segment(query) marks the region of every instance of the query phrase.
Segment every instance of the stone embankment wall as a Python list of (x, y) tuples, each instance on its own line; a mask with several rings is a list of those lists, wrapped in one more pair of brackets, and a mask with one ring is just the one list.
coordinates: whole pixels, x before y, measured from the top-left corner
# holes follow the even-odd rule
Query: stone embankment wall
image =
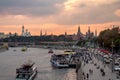
[(76, 77), (77, 79), (75, 80), (83, 80), (82, 70), (81, 66), (81, 62), (79, 62), (76, 66)]

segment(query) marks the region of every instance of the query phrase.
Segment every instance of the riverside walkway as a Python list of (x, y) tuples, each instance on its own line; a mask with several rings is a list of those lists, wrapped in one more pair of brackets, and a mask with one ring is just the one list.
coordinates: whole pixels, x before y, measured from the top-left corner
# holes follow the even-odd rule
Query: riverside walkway
[[(115, 72), (112, 72), (110, 68), (111, 67), (106, 66), (108, 65), (104, 66), (105, 65), (101, 62), (103, 61), (98, 60), (97, 58), (93, 56), (91, 61), (87, 61), (89, 62), (87, 63), (83, 61), (82, 62), (80, 69), (78, 71), (77, 76), (77, 80), (120, 80), (118, 77), (120, 77), (120, 76), (117, 76), (119, 75)], [(102, 74), (101, 69), (103, 69), (105, 73), (105, 75)], [(90, 70), (92, 70), (92, 73), (90, 73)]]

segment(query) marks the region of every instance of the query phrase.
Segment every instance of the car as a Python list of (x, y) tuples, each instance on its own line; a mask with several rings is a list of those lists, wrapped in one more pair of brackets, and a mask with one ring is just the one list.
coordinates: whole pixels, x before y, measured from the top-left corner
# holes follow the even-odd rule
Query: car
[(105, 63), (110, 63), (111, 58), (107, 55), (105, 55), (104, 54), (103, 59)]
[(115, 71), (119, 71), (120, 69), (120, 63), (119, 62), (115, 62), (114, 65), (114, 69)]

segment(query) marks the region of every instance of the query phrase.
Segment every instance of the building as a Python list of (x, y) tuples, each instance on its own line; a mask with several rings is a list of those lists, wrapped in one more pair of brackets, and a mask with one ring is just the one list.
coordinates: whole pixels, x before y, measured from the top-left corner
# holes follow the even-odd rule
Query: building
[(3, 32), (0, 32), (0, 39), (2, 39), (7, 38), (7, 34), (6, 36)]
[(83, 39), (83, 36), (85, 36), (81, 33), (80, 26), (78, 26), (77, 38), (78, 40)]
[[(88, 30), (88, 32), (86, 32), (86, 38), (89, 39), (93, 38), (94, 37), (94, 33), (92, 31), (91, 33), (90, 27), (89, 25)], [(97, 34), (97, 31), (96, 32)]]
[(40, 36), (44, 36), (42, 34), (42, 29), (40, 32)]
[(83, 35), (80, 29), (80, 26), (78, 26), (78, 29), (76, 34), (73, 34), (72, 39), (75, 40), (79, 40), (84, 39), (84, 33)]
[(30, 33), (27, 28), (26, 31), (23, 25), (22, 27), (22, 31), (21, 36), (28, 37), (32, 35)]

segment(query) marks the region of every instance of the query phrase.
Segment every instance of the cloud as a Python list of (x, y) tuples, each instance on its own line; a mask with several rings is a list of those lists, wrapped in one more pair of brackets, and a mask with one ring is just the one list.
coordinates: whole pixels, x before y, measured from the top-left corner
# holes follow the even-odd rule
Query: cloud
[(57, 0), (0, 0), (0, 12), (1, 10), (0, 14), (3, 15), (19, 15), (34, 16), (39, 16), (39, 17), (52, 15), (60, 11), (58, 10), (61, 8), (57, 7), (56, 8), (56, 4), (60, 4), (64, 2), (64, 0), (59, 0), (61, 1)]
[(59, 14), (59, 18), (58, 16), (55, 20), (54, 18), (55, 22), (56, 22), (60, 24), (67, 24), (71, 25), (78, 24), (90, 24), (103, 23), (107, 22), (120, 21), (120, 18), (118, 16), (114, 15), (114, 12), (118, 9), (120, 9), (120, 1), (118, 0), (108, 0), (110, 1), (104, 0), (73, 0), (75, 1), (71, 0), (69, 0), (63, 4), (65, 4), (65, 8), (63, 12), (64, 13)]
[(115, 16), (116, 14), (119, 18), (120, 16), (120, 9), (119, 9), (115, 11)]
[(0, 24), (20, 24), (24, 23), (27, 24), (42, 24), (49, 23), (53, 24), (68, 25), (85, 24), (95, 24), (100, 23), (120, 21), (119, 14), (120, 4), (120, 0), (84, 0), (0, 0), (0, 12), (1, 20)]

